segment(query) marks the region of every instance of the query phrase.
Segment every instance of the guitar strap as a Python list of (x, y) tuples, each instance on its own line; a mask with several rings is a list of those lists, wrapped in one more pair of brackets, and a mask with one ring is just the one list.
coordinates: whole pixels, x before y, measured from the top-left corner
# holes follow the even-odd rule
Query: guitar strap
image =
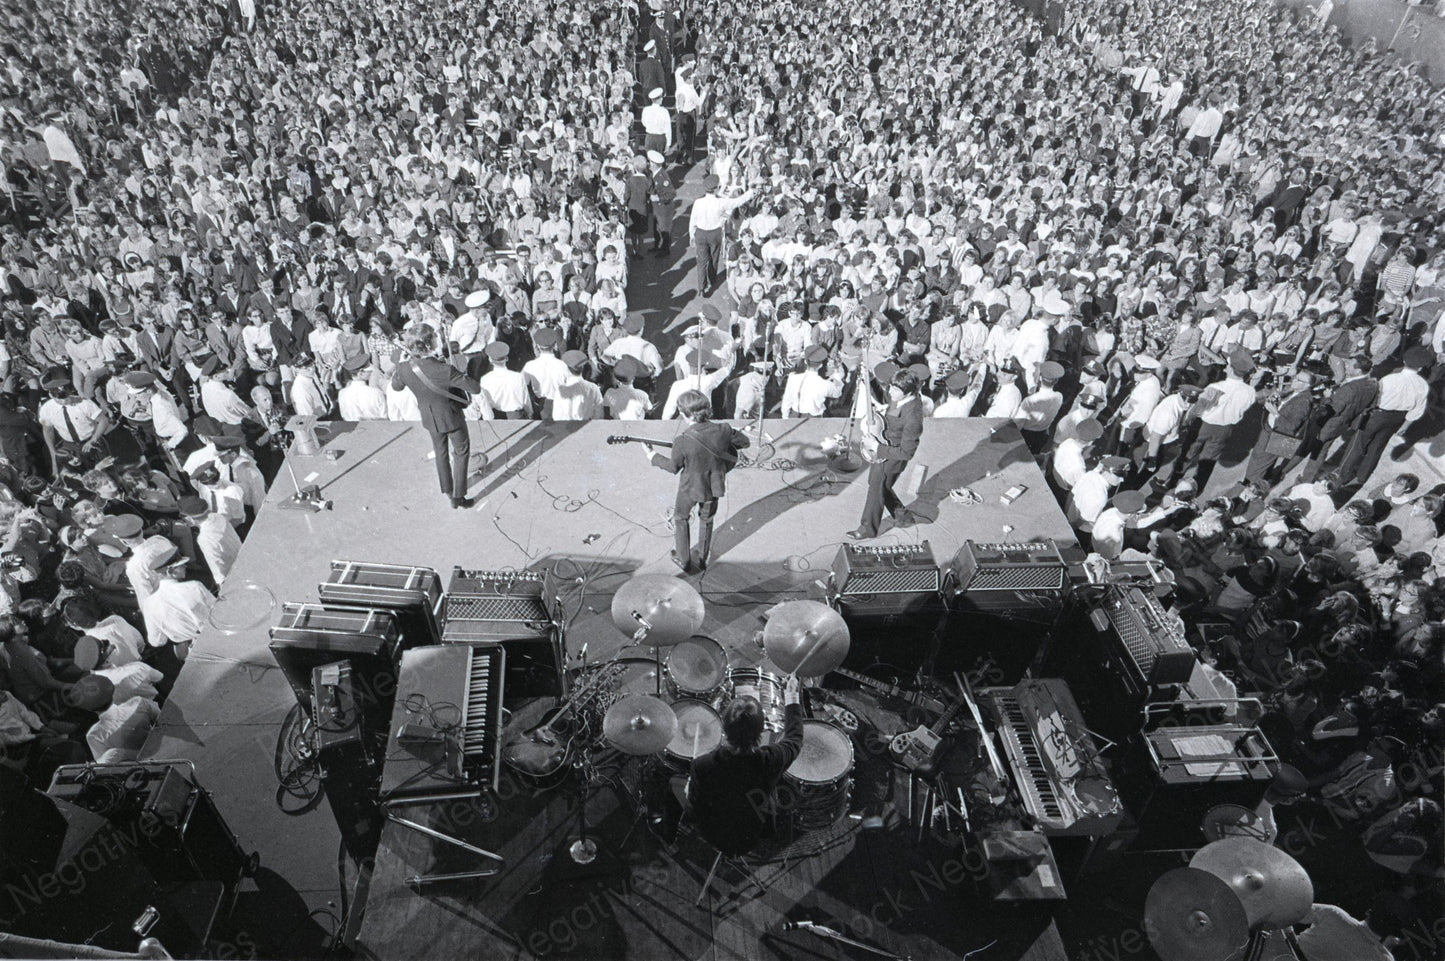
[(408, 365), (412, 372), (430, 392), (451, 402), (464, 406), (470, 401), (470, 395), (465, 393), (460, 397), (449, 389), (442, 388), (427, 374), (423, 371), (416, 360), (412, 360)]

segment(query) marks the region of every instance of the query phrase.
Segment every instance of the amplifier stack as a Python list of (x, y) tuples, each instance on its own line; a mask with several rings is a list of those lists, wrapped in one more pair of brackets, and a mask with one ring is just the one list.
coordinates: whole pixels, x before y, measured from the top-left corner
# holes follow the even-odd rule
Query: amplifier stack
[(948, 590), (952, 608), (956, 611), (984, 613), (1047, 623), (1053, 621), (1062, 609), (1070, 589), (1067, 564), (1054, 541), (1017, 543), (978, 543), (967, 540), (950, 563)]

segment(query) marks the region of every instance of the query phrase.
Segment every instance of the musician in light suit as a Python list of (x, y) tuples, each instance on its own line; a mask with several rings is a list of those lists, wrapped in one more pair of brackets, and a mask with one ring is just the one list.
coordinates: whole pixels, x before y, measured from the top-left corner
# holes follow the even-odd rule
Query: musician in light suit
[(438, 336), (432, 328), (419, 323), (407, 332), (404, 347), (410, 356), (398, 363), (392, 378), (392, 389), (409, 389), (416, 398), (423, 425), (433, 442), (441, 492), (450, 497), (453, 508), (468, 508), (474, 502), (466, 496), (470, 451), (470, 441), (464, 411), (472, 395), (480, 391), (479, 381), (440, 358)]
[(877, 536), (884, 508), (892, 515), (897, 527), (911, 526), (916, 520), (904, 507), (892, 488), (917, 450), (923, 429), (924, 415), (919, 378), (909, 370), (901, 370), (894, 375), (889, 384), (889, 404), (883, 415), (882, 433), (876, 458), (870, 465), (867, 497), (859, 527), (847, 533), (850, 538), (860, 540)]

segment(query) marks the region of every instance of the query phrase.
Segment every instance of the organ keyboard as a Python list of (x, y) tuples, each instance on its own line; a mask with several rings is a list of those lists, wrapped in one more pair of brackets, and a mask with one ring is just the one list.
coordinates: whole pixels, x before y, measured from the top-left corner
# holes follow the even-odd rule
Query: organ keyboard
[(991, 713), (1007, 764), (1025, 809), (1047, 836), (1099, 836), (1114, 830), (1122, 819), (1123, 809), (1111, 779), (1065, 681), (1057, 679), (1028, 679), (1011, 688), (986, 688), (981, 693), (983, 704)]
[[(499, 645), (473, 645), (419, 647), (403, 654), (381, 788), (382, 811), (387, 819), (401, 826), (463, 850), (489, 862), (475, 870), (422, 874), (407, 878), (415, 887), (429, 882), (486, 877), (501, 873), (504, 858), (400, 813), (401, 808), (429, 808), (445, 803), (492, 803), (482, 796), (499, 785), (505, 650)], [(466, 821), (451, 815), (454, 809), (448, 808), (441, 825), (490, 819), (484, 816)]]

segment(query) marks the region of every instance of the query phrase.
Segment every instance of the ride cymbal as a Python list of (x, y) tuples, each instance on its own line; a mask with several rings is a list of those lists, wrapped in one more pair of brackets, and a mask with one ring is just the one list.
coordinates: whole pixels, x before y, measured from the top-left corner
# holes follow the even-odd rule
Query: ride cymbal
[(763, 631), (763, 646), (770, 660), (785, 672), (804, 677), (816, 677), (826, 674), (842, 665), (850, 649), (850, 632), (841, 615), (824, 603), (810, 600), (784, 602), (771, 611)]
[(690, 584), (675, 577), (664, 575), (636, 575), (624, 583), (612, 599), (611, 614), (614, 625), (625, 634), (632, 635), (645, 627), (642, 642), (654, 646), (671, 646), (686, 640), (699, 631), (705, 615), (702, 597)]

